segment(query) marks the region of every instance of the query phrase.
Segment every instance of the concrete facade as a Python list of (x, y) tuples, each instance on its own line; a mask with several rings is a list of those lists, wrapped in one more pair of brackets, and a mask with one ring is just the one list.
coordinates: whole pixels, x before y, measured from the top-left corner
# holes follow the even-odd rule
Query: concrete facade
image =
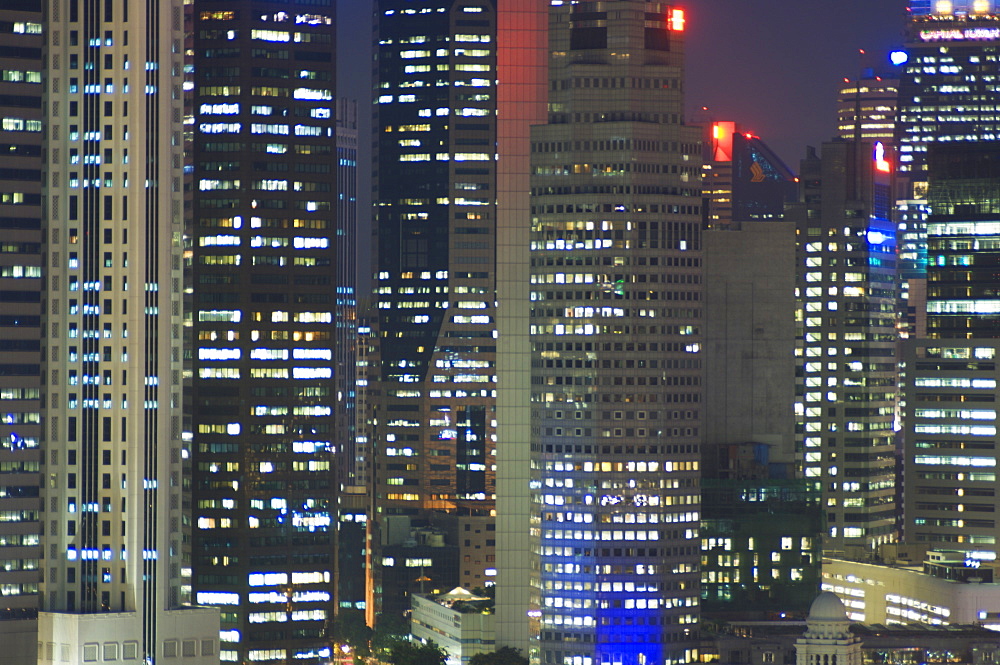
[[(80, 665), (97, 662), (129, 662), (138, 663), (142, 657), (141, 643), (136, 637), (143, 631), (138, 613), (74, 614), (40, 612), (39, 619), (38, 665)], [(158, 617), (158, 628), (162, 637), (156, 646), (156, 656), (146, 658), (174, 660), (180, 665), (217, 665), (219, 661), (219, 614), (213, 607), (162, 612)]]
[(795, 455), (794, 443), (795, 359), (791, 351), (795, 338), (795, 283), (796, 235), (794, 222), (760, 221), (745, 224), (738, 230), (708, 230), (704, 231), (705, 319), (705, 441), (707, 445), (753, 442), (769, 444), (772, 462), (793, 462)]

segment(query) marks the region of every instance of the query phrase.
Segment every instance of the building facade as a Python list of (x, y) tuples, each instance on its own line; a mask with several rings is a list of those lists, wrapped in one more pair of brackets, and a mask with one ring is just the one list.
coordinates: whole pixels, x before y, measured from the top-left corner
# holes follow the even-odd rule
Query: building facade
[(804, 478), (768, 478), (766, 448), (761, 444), (727, 447), (729, 454), (735, 458), (753, 446), (756, 458), (751, 465), (744, 460), (732, 464), (728, 473), (718, 469), (702, 478), (701, 575), (702, 610), (705, 617), (738, 616), (749, 619), (780, 615), (805, 616), (819, 582), (822, 534), (822, 510), (819, 490)]
[(703, 215), (706, 228), (721, 230), (739, 229), (747, 222), (770, 221), (783, 219), (785, 203), (795, 200), (796, 190), (794, 175), (773, 151), (757, 136), (742, 129), (736, 122), (704, 123), (702, 176), (704, 192)]
[(796, 225), (793, 221), (771, 220), (705, 229), (703, 233), (704, 253), (705, 352), (704, 367), (705, 404), (704, 457), (713, 454), (714, 446), (753, 443), (770, 446), (769, 458), (776, 463), (788, 465), (788, 471), (779, 477), (789, 479), (801, 475), (802, 464), (796, 452), (796, 437), (793, 409), (796, 398), (796, 359), (790, 352), (796, 341)]
[[(981, 569), (965, 568), (969, 574), (963, 579), (949, 579), (944, 576), (932, 574), (927, 566), (920, 560), (899, 565), (869, 563), (837, 558), (824, 558), (821, 586), (824, 591), (836, 593), (844, 602), (851, 620), (884, 625), (921, 625), (940, 626), (977, 624), (995, 631), (1000, 627), (1000, 583), (985, 580), (976, 572)], [(962, 552), (949, 552), (935, 558), (950, 558), (960, 566), (965, 567), (966, 563)]]
[(0, 12), (0, 31), (5, 45), (0, 46), (0, 113), (3, 119), (3, 151), (7, 158), (0, 177), (0, 318), (0, 400), (3, 404), (0, 428), (0, 556), (0, 595), (4, 600), (0, 615), (0, 642), (13, 644), (15, 649), (0, 654), (0, 663), (14, 665), (16, 658), (33, 655), (24, 649), (33, 649), (41, 571), (40, 465), (41, 391), (41, 294), (43, 290), (41, 240), (42, 92), (42, 33), (41, 2), (34, 0), (8, 3)]
[(697, 654), (698, 603), (699, 445), (702, 433), (702, 285), (700, 129), (683, 125), (684, 10), (665, 3), (623, 0), (598, 5), (556, 4), (550, 8), (549, 123), (532, 128), (530, 273), (531, 395), (532, 459), (539, 476), (532, 489), (539, 516), (540, 657), (541, 663), (624, 664), (691, 662)]
[(910, 340), (906, 346), (906, 368), (913, 381), (906, 387), (905, 532), (907, 540), (935, 547), (966, 550), (973, 559), (991, 561), (997, 557), (995, 469), (996, 463), (996, 358), (1000, 344), (1000, 306), (994, 278), (1000, 247), (1000, 187), (996, 185), (1000, 170), (1000, 151), (984, 145), (957, 144), (932, 146), (929, 154), (928, 279), (926, 313), (927, 339)]
[(837, 101), (837, 131), (836, 136), (844, 140), (882, 141), (890, 143), (894, 142), (899, 91), (899, 81), (894, 75), (884, 74), (877, 74), (871, 69), (867, 69), (861, 76), (853, 80), (847, 79), (839, 86)]
[(252, 9), (228, 2), (199, 0), (193, 4), (192, 31), (193, 103), (189, 242), (191, 354), (193, 581), (197, 602), (221, 607), (223, 660), (283, 663), (330, 657), (328, 633), (335, 609), (335, 540), (339, 454), (351, 447), (352, 426), (343, 422), (354, 380), (354, 362), (342, 362), (338, 345), (354, 331), (353, 292), (349, 279), (347, 232), (338, 219), (338, 149), (334, 2), (257, 2)]
[(41, 486), (49, 527), (43, 541), (47, 564), (40, 591), (38, 663), (127, 658), (151, 660), (183, 653), (198, 663), (218, 662), (217, 612), (210, 609), (182, 609), (190, 600), (190, 563), (184, 556), (188, 526), (183, 510), (183, 462), (191, 450), (182, 440), (181, 404), (182, 288), (182, 18), (180, 2), (140, 7), (84, 1), (46, 8), (46, 60), (50, 65), (45, 91), (48, 163), (42, 195), (43, 250), (48, 258), (42, 371), (48, 385), (42, 441), (49, 481)]
[(932, 11), (923, 11), (912, 2), (906, 27), (904, 51), (909, 56), (900, 73), (898, 117), (896, 133), (899, 150), (899, 173), (908, 180), (911, 195), (902, 198), (923, 199), (926, 192), (927, 152), (931, 142), (994, 141), (1000, 129), (1000, 118), (994, 110), (996, 95), (992, 83), (1000, 64), (996, 51), (1000, 36), (995, 26), (997, 17), (994, 5), (990, 0), (977, 0), (968, 2), (936, 2)]
[(538, 480), (531, 444), (532, 420), (531, 415), (532, 355), (529, 323), (531, 285), (525, 277), (529, 271), (531, 226), (526, 223), (531, 211), (530, 181), (531, 127), (547, 121), (548, 3), (543, 0), (507, 0), (498, 19), (498, 32), (519, 36), (515, 47), (498, 60), (498, 75), (509, 84), (497, 87), (498, 102), (505, 112), (498, 116), (498, 220), (497, 229), (498, 375), (503, 379), (498, 383), (497, 514), (497, 585), (496, 621), (497, 645), (520, 649), (533, 662), (538, 662), (541, 601), (537, 549), (540, 535), (533, 493), (525, 490)]
[[(378, 2), (376, 223), (375, 256), (377, 275), (374, 293), (378, 315), (379, 353), (379, 424), (376, 436), (376, 519), (397, 514), (426, 521), (434, 510), (472, 517), (492, 516), (495, 504), (495, 397), (496, 385), (495, 296), (497, 24), (499, 7), (483, 0), (383, 1)], [(492, 569), (492, 548), (474, 567), (468, 554), (469, 586), (486, 584), (487, 555)]]
[(800, 302), (801, 348), (797, 351), (802, 370), (799, 402), (796, 406), (806, 478), (822, 487), (827, 532), (824, 548), (892, 540), (896, 533), (894, 425), (898, 379), (895, 318), (896, 292), (895, 228), (892, 222), (891, 166), (881, 143), (824, 143), (822, 157), (812, 153), (801, 163), (801, 201), (790, 208), (789, 216), (796, 222), (799, 241), (797, 294)]
[(906, 300), (909, 336), (923, 336), (921, 313), (926, 309), (923, 298), (927, 266), (926, 218), (927, 214), (927, 158), (929, 146), (938, 142), (990, 142), (1000, 137), (1000, 115), (996, 111), (997, 94), (994, 81), (1000, 70), (997, 48), (1000, 38), (996, 23), (998, 17), (996, 3), (991, 0), (953, 0), (946, 1), (912, 0), (909, 7), (903, 52), (907, 60), (900, 66), (897, 125), (895, 142), (899, 152), (898, 175), (900, 271)]

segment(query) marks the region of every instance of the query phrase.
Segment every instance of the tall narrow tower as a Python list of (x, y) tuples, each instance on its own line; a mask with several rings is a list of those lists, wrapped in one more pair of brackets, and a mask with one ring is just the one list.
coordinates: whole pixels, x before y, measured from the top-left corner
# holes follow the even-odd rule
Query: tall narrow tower
[(12, 646), (0, 651), (0, 663), (15, 665), (32, 654), (19, 649), (17, 644), (33, 645), (40, 575), (40, 532), (42, 525), (39, 502), (41, 378), (39, 355), (41, 347), (41, 294), (43, 289), (41, 239), (42, 93), (42, 44), (41, 3), (35, 0), (5, 3), (0, 11), (0, 69), (4, 71), (0, 87), (0, 114), (4, 123), (0, 148), (5, 158), (0, 174), (0, 366), (0, 402), (3, 406), (0, 421), (0, 554), (0, 593), (4, 600), (0, 615), (0, 644)]
[(530, 273), (531, 397), (531, 456), (536, 477), (523, 484), (521, 492), (532, 491), (539, 541), (521, 540), (537, 557), (540, 607), (524, 609), (541, 620), (538, 659), (544, 663), (655, 665), (696, 661), (698, 610), (699, 442), (702, 436), (701, 129), (683, 125), (685, 10), (660, 2), (618, 0), (602, 3), (558, 3), (550, 7), (549, 123), (532, 129)]
[(46, 385), (43, 442), (47, 475), (41, 491), (47, 523), (43, 544), (45, 558), (39, 622), (39, 663), (92, 661), (122, 659), (153, 660), (182, 654), (207, 665), (218, 658), (217, 616), (214, 610), (178, 609), (188, 600), (185, 585), (182, 460), (189, 455), (181, 440), (182, 146), (182, 3), (169, 1), (145, 5), (76, 0), (47, 5), (46, 151), (49, 157), (43, 193), (43, 231), (47, 276), (44, 312), (43, 374)]
[(353, 328), (352, 295), (340, 258), (347, 253), (347, 228), (338, 226), (335, 27), (334, 0), (268, 1), (250, 5), (219, 0), (196, 0), (193, 4), (194, 120), (193, 124), (191, 245), (192, 337), (193, 574), (197, 602), (223, 607), (223, 659), (229, 661), (310, 662), (330, 657), (328, 633), (334, 610), (337, 454), (349, 447), (350, 428), (342, 427), (350, 401), (337, 393), (352, 389), (353, 367), (336, 350)]
[(822, 157), (813, 152), (801, 162), (800, 202), (789, 208), (789, 216), (796, 224), (798, 240), (798, 289), (801, 317), (800, 397), (796, 404), (805, 477), (822, 490), (827, 520), (826, 546), (840, 549), (846, 544), (870, 546), (895, 538), (895, 478), (894, 423), (898, 378), (895, 323), (896, 273), (895, 233), (892, 223), (891, 165), (884, 146), (877, 142), (830, 142), (823, 145)]
[(455, 583), (471, 586), (492, 585), (495, 572), (496, 431), (498, 264), (520, 249), (500, 248), (512, 238), (501, 231), (501, 214), (526, 224), (527, 125), (544, 119), (537, 111), (543, 94), (545, 33), (531, 17), (544, 10), (545, 0), (380, 0), (378, 7), (378, 94), (376, 203), (377, 323), (380, 362), (372, 375), (377, 384), (379, 419), (375, 440), (377, 521), (432, 520), (447, 526), (459, 558)]

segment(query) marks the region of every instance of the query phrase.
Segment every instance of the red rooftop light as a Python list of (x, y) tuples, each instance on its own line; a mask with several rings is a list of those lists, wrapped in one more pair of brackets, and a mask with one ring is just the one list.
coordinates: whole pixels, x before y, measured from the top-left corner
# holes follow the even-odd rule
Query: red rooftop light
[(685, 11), (682, 9), (675, 9), (670, 9), (669, 22), (670, 30), (674, 31), (683, 32), (685, 29)]

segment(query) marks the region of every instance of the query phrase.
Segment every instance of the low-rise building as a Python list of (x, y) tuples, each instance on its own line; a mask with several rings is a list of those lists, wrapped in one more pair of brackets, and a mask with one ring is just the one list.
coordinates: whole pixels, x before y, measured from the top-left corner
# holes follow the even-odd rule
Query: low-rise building
[(447, 665), (466, 665), (475, 654), (495, 651), (494, 599), (475, 594), (461, 587), (457, 587), (447, 593), (435, 596), (412, 594), (411, 638), (426, 644), (432, 641), (447, 653)]
[(861, 562), (844, 558), (823, 558), (821, 590), (835, 592), (846, 604), (849, 617), (854, 621), (891, 625), (912, 624), (940, 625), (977, 624), (1000, 631), (1000, 583), (992, 583), (993, 571), (989, 563), (968, 556), (966, 552), (930, 551), (922, 563), (895, 562)]
[(706, 622), (703, 626), (702, 663), (725, 665), (928, 665), (939, 663), (951, 665), (987, 665), (1000, 659), (1000, 633), (975, 625), (952, 625), (946, 626), (857, 624), (850, 621), (843, 603), (833, 594), (824, 591), (813, 603), (807, 621), (727, 622)]

